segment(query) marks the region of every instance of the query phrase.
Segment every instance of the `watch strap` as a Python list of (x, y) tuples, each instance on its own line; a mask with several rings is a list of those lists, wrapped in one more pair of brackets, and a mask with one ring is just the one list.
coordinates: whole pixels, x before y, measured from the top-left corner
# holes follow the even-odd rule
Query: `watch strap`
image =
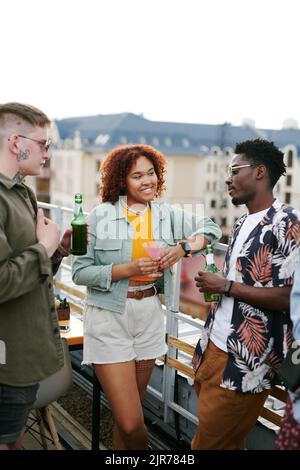
[(190, 255), (190, 251), (191, 251), (189, 243), (187, 242), (181, 241), (183, 242), (179, 242), (179, 244), (182, 248), (184, 252), (185, 252), (184, 257), (189, 257)]

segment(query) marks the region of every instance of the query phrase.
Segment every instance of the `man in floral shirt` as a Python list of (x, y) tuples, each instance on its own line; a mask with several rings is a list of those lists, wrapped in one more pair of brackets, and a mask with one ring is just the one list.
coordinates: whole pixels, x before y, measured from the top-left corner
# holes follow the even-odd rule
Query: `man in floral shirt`
[(274, 385), (277, 369), (292, 342), (289, 315), (289, 300), (298, 254), (296, 236), (300, 216), (294, 209), (279, 202), (273, 195), (273, 188), (280, 177), (285, 174), (283, 154), (273, 143), (259, 139), (238, 143), (229, 168), (227, 181), (228, 191), (234, 205), (245, 204), (248, 210), (234, 225), (226, 256), (223, 276), (200, 271), (195, 279), (200, 292), (217, 293), (223, 294), (218, 304), (213, 304), (202, 335), (196, 347), (193, 360), (195, 372), (195, 388), (198, 395), (198, 407), (199, 425), (192, 443), (192, 449), (244, 449), (246, 436), (257, 420), (270, 389)]

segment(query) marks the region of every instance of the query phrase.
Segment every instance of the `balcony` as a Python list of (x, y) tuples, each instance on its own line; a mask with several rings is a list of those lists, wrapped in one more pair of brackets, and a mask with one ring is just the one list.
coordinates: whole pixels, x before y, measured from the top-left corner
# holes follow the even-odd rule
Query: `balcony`
[[(156, 423), (154, 433), (159, 434), (162, 429), (173, 438), (173, 446), (175, 441), (174, 436), (180, 435), (183, 445), (188, 446), (193, 436), (197, 422), (197, 399), (193, 387), (193, 374), (191, 366), (191, 360), (194, 348), (199, 338), (199, 332), (203, 327), (207, 312), (203, 300), (194, 285), (193, 279), (198, 269), (203, 267), (203, 257), (185, 259), (176, 265), (174, 280), (174, 295), (171, 308), (168, 310), (164, 307), (167, 338), (169, 349), (165, 356), (156, 361), (156, 365), (149, 384), (143, 405), (145, 417), (148, 423)], [(259, 420), (261, 425), (249, 435), (248, 448), (261, 448), (260, 440), (257, 436), (263, 432), (265, 438), (269, 439), (270, 449), (274, 443), (275, 432), (279, 427), (286, 397), (286, 393), (281, 387), (275, 387), (271, 392)], [(83, 305), (85, 288), (73, 284), (71, 277), (71, 268), (70, 263), (68, 259), (61, 267), (55, 278), (56, 288), (63, 296), (67, 295), (74, 314), (82, 321)], [(71, 352), (75, 380), (92, 395), (91, 385), (92, 377), (91, 369), (85, 366), (85, 378), (82, 378), (82, 370), (80, 366), (82, 355), (81, 351)], [(63, 230), (68, 226), (73, 213), (72, 209), (47, 204), (40, 202), (38, 206), (49, 211), (52, 219), (56, 221)], [(227, 246), (219, 243), (215, 247), (215, 252), (217, 264), (221, 268)], [(102, 402), (107, 406), (105, 396)]]

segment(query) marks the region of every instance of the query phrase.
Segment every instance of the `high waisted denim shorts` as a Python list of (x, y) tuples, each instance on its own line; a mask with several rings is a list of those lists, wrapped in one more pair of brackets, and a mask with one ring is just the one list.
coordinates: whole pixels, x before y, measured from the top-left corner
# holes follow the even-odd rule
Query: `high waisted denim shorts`
[(139, 361), (157, 358), (166, 353), (167, 347), (165, 340), (164, 314), (158, 295), (139, 300), (128, 298), (126, 303), (126, 307), (123, 314), (118, 313), (90, 305), (86, 305), (84, 315), (84, 335), (83, 364), (105, 364), (122, 362), (134, 360)]
[(32, 407), (36, 399), (36, 396), (39, 384), (23, 387), (16, 387), (0, 384), (0, 443), (5, 444), (13, 444), (19, 439), (20, 434), (26, 423), (29, 411)]

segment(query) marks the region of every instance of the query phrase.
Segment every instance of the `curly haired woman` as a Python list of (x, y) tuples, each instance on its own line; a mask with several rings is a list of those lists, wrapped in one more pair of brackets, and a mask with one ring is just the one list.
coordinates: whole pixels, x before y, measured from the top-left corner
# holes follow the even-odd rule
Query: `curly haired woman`
[[(93, 364), (96, 374), (110, 404), (115, 422), (113, 433), (113, 448), (120, 450), (148, 449), (148, 436), (141, 403), (157, 357), (166, 353), (164, 315), (157, 292), (164, 292), (166, 306), (170, 307), (172, 292), (172, 266), (182, 257), (192, 253), (198, 253), (209, 243), (215, 242), (221, 235), (219, 227), (206, 217), (200, 217), (155, 199), (160, 197), (165, 187), (165, 177), (166, 159), (160, 152), (147, 145), (131, 145), (116, 148), (108, 154), (101, 168), (102, 179), (101, 196), (103, 202), (92, 210), (89, 221), (91, 241), (86, 255), (75, 258), (73, 265), (73, 279), (76, 284), (88, 286), (84, 320), (84, 347), (83, 364)], [(161, 253), (150, 259), (146, 247), (152, 247), (164, 248)]]

